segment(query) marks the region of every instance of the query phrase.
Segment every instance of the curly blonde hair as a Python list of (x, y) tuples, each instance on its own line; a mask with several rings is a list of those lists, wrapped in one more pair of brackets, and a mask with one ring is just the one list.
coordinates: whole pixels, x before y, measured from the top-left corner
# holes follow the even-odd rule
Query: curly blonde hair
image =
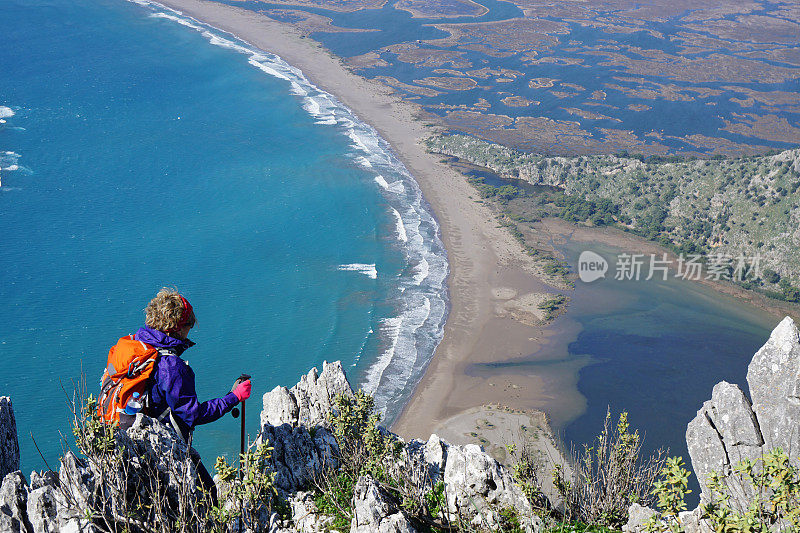
[[(180, 293), (174, 288), (163, 287), (149, 303), (145, 309), (145, 324), (149, 327), (167, 333), (177, 331), (179, 323), (184, 311), (184, 308)], [(192, 327), (197, 323), (193, 311), (186, 325)]]

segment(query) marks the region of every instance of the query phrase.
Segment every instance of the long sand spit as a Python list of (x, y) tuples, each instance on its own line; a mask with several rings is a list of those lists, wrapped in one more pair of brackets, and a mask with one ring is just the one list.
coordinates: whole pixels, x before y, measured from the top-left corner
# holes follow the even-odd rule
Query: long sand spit
[(503, 361), (533, 353), (546, 339), (546, 332), (532, 320), (519, 320), (519, 314), (507, 312), (509, 300), (531, 301), (538, 293), (552, 291), (534, 274), (535, 269), (530, 259), (510, 234), (498, 225), (489, 209), (472, 198), (474, 191), (464, 177), (440, 161), (438, 156), (427, 153), (420, 141), (433, 132), (419, 108), (401, 98), (379, 82), (365, 79), (349, 71), (338, 59), (313, 40), (303, 37), (289, 25), (245, 9), (205, 0), (160, 0), (162, 4), (236, 36), (267, 52), (274, 53), (301, 70), (312, 83), (335, 96), (380, 133), (414, 176), (440, 225), (442, 240), (448, 253), (450, 310), (443, 337), (420, 383), (392, 429), (405, 438), (426, 438), (433, 432), (441, 432), (452, 426), (459, 414), (485, 406), (501, 404), (516, 409), (537, 409), (553, 403), (553, 391), (559, 391), (558, 402), (566, 417), (575, 416), (583, 409), (583, 400), (574, 386), (575, 375), (552, 378), (546, 384), (540, 376), (515, 374), (489, 379), (469, 374), (470, 365)]

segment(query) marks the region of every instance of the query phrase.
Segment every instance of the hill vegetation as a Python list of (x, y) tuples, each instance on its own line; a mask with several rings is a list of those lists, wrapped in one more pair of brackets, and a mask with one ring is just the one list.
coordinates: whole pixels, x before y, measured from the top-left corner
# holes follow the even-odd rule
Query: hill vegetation
[[(534, 221), (543, 216), (558, 216), (572, 222), (616, 226), (659, 243), (708, 265), (714, 263), (719, 266), (717, 279), (736, 281), (745, 288), (756, 289), (778, 299), (800, 302), (800, 291), (794, 286), (800, 282), (800, 252), (798, 248), (800, 211), (800, 149), (749, 157), (700, 159), (675, 156), (642, 156), (625, 153), (604, 156), (548, 157), (521, 152), (463, 135), (439, 135), (426, 140), (429, 151), (455, 157), (492, 170), (503, 177), (545, 187), (523, 206), (518, 201), (508, 214), (520, 220)], [(478, 180), (477, 186), (481, 195), (506, 203), (525, 194), (517, 187), (493, 187)], [(748, 267), (737, 271), (737, 265)]]

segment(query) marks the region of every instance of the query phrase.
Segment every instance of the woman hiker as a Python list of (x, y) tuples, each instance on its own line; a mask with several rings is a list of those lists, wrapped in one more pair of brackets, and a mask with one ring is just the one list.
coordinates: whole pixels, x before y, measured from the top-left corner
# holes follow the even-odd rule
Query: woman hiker
[[(140, 395), (143, 413), (173, 427), (186, 442), (190, 442), (190, 435), (196, 426), (214, 422), (233, 409), (236, 404), (249, 398), (251, 393), (251, 380), (237, 380), (229, 393), (222, 397), (200, 402), (197, 397), (194, 372), (180, 356), (195, 344), (187, 337), (196, 320), (192, 307), (187, 300), (174, 289), (162, 288), (145, 308), (145, 325), (134, 334), (121, 338), (109, 353), (108, 365), (103, 377), (101, 394), (98, 408), (102, 417), (109, 422), (119, 422), (123, 428), (133, 422), (125, 413), (125, 408), (136, 392)], [(215, 492), (213, 480), (203, 465), (198, 462), (197, 469), (205, 489)]]

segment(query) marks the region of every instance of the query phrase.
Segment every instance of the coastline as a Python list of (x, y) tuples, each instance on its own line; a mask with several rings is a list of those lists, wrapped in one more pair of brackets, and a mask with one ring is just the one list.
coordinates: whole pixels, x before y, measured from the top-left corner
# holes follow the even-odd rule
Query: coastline
[[(432, 121), (414, 104), (404, 100), (383, 84), (354, 74), (320, 44), (303, 36), (289, 25), (242, 8), (203, 0), (157, 0), (161, 3), (274, 54), (301, 70), (309, 81), (338, 99), (385, 139), (416, 181), (437, 220), (449, 262), (448, 284), (450, 309), (442, 339), (415, 390), (391, 429), (402, 437), (427, 439), (431, 433), (439, 433), (456, 443), (483, 442), (493, 433), (466, 431), (487, 418), (507, 424), (494, 433), (510, 435), (521, 416), (539, 420), (539, 410), (559, 404), (555, 418), (562, 420), (577, 416), (585, 407), (585, 400), (576, 389), (577, 372), (584, 362), (577, 360), (570, 375), (525, 375), (514, 369), (488, 378), (475, 371), (476, 367), (536, 354), (556, 332), (541, 323), (534, 305), (524, 303), (540, 301), (543, 294), (559, 291), (538, 277), (536, 265), (507, 231), (498, 225), (490, 207), (474, 200), (476, 192), (461, 173), (440, 161), (441, 156), (426, 152), (420, 141), (436, 131), (425, 121)], [(714, 288), (777, 315), (783, 308), (732, 287), (709, 282)], [(604, 239), (602, 229), (564, 226), (554, 233), (579, 240)], [(631, 235), (605, 235), (608, 241), (634, 243), (641, 249), (660, 248), (655, 244)], [(508, 410), (524, 412), (517, 417), (497, 415)], [(538, 425), (547, 433), (552, 433), (546, 418)], [(497, 455), (503, 455), (502, 446), (496, 448)]]
[[(555, 291), (537, 277), (534, 263), (506, 230), (498, 226), (489, 208), (473, 201), (474, 189), (460, 173), (441, 162), (439, 156), (428, 153), (419, 141), (433, 133), (419, 109), (379, 82), (365, 79), (349, 71), (338, 59), (313, 40), (305, 38), (289, 26), (245, 9), (203, 0), (159, 0), (159, 3), (233, 35), (267, 52), (275, 53), (288, 63), (301, 70), (310, 82), (333, 95), (380, 134), (414, 177), (437, 220), (449, 262), (448, 288), (450, 308), (442, 339), (420, 382), (391, 429), (405, 438), (428, 438), (431, 433), (442, 430), (447, 421), (470, 409), (483, 406), (501, 404), (509, 408), (529, 410), (547, 401), (540, 377), (509, 375), (502, 383), (467, 374), (473, 363), (490, 363), (535, 352), (546, 340), (547, 332), (543, 326), (522, 322), (516, 313), (507, 312), (507, 302), (532, 300), (540, 293)], [(572, 401), (581, 404), (577, 390)]]

